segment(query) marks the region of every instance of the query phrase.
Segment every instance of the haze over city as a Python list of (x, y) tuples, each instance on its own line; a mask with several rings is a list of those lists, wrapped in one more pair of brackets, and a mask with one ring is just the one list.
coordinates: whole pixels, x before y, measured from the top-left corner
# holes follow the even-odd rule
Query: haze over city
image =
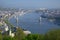
[(0, 0), (0, 7), (9, 8), (60, 8), (60, 4), (59, 6), (60, 3), (60, 0)]

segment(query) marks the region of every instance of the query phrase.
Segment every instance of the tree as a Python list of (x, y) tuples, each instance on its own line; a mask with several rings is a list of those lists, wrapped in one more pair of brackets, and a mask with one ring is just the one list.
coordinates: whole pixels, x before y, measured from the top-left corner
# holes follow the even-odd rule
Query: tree
[(24, 40), (44, 40), (44, 36), (39, 34), (31, 34), (27, 36)]
[(0, 32), (0, 40), (2, 40), (2, 34)]
[(45, 40), (60, 40), (60, 30), (53, 30), (51, 31), (46, 34), (45, 35)]
[(9, 36), (5, 36), (4, 35), (3, 40), (15, 40), (15, 39)]
[(21, 40), (25, 38), (25, 36), (22, 29), (18, 28), (16, 34), (14, 38), (17, 40)]

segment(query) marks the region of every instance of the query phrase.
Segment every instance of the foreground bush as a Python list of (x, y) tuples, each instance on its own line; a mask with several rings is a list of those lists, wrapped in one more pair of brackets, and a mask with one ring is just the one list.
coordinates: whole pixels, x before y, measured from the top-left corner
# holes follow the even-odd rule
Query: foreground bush
[(14, 38), (17, 40), (21, 40), (25, 38), (25, 36), (22, 29), (18, 28), (16, 34)]
[(45, 34), (45, 40), (60, 40), (60, 30), (53, 30)]
[(31, 34), (27, 36), (24, 40), (43, 40), (44, 38), (44, 36), (39, 34)]
[(0, 40), (60, 40), (60, 30), (54, 30), (50, 31), (43, 35), (39, 34), (31, 34), (27, 36), (26, 37), (21, 29), (17, 29), (17, 31), (15, 37), (13, 37), (13, 38), (5, 34), (6, 35), (2, 35), (0, 32)]

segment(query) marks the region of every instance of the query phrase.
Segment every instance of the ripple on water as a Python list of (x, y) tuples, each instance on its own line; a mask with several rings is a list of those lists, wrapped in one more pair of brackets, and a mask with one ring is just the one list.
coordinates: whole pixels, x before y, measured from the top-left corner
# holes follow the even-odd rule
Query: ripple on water
[[(21, 28), (29, 30), (33, 33), (39, 33), (40, 35), (40, 33), (44, 34), (45, 33), (49, 30), (53, 29), (57, 29), (60, 28), (58, 25), (53, 24), (53, 22), (50, 22), (46, 19), (48, 18), (41, 18), (41, 21), (39, 23), (40, 17), (40, 15), (36, 13), (30, 13), (26, 14), (22, 16), (17, 17), (19, 18), (18, 22), (19, 20), (18, 25), (18, 26), (22, 27)], [(11, 18), (10, 22), (15, 26), (16, 26), (16, 20), (13, 18)]]

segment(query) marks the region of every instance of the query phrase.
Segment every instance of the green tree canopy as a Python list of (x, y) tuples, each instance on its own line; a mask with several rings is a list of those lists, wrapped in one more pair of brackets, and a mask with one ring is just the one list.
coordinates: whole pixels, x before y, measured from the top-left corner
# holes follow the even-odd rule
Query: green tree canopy
[(17, 40), (21, 40), (25, 38), (25, 34), (24, 34), (22, 29), (20, 28), (18, 28), (16, 33), (15, 38)]
[(46, 34), (45, 35), (45, 40), (60, 40), (60, 30), (53, 30), (51, 31), (50, 31)]
[(44, 40), (44, 36), (39, 34), (32, 34), (28, 35), (25, 39), (26, 40)]

